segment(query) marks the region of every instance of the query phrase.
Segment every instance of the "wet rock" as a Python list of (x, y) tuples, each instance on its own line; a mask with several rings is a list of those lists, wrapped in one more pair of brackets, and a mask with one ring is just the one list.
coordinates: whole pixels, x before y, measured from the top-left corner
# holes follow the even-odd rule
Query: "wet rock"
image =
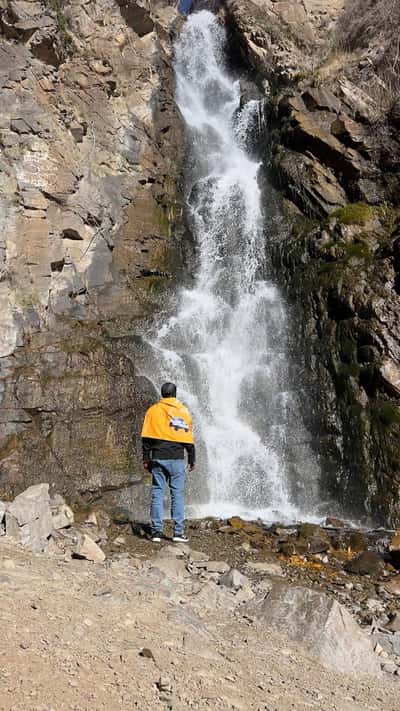
[(360, 575), (365, 575), (376, 576), (382, 574), (384, 567), (384, 561), (378, 554), (372, 551), (366, 551), (358, 557), (348, 562), (344, 567), (345, 571), (350, 573)]
[(105, 554), (92, 538), (88, 534), (83, 534), (79, 541), (74, 547), (73, 552), (74, 556), (78, 558), (82, 558), (90, 561), (98, 563), (102, 563), (105, 559)]
[(344, 527), (344, 523), (341, 519), (334, 517), (328, 516), (326, 519), (325, 524), (327, 527), (339, 529)]
[(219, 580), (220, 585), (229, 588), (233, 590), (239, 590), (244, 587), (250, 587), (250, 582), (248, 578), (235, 569), (231, 569), (231, 570), (223, 575)]
[(41, 552), (46, 550), (49, 537), (53, 529), (52, 515), (50, 505), (49, 484), (38, 484), (30, 487), (25, 491), (16, 497), (12, 503), (8, 505), (6, 512), (6, 529), (7, 535), (17, 540), (24, 546), (35, 552)]
[(287, 634), (289, 638), (301, 643), (327, 667), (346, 674), (368, 674), (377, 675), (381, 672), (379, 662), (373, 652), (370, 639), (362, 632), (345, 607), (326, 595), (306, 588), (295, 586), (290, 587), (281, 583), (275, 585), (262, 603), (249, 608), (252, 612), (267, 628), (271, 627)]
[(357, 552), (361, 552), (365, 551), (368, 547), (368, 540), (367, 536), (360, 532), (355, 531), (350, 534), (348, 538), (348, 546), (352, 551)]
[(251, 535), (260, 533), (260, 526), (251, 522), (246, 521), (237, 516), (235, 516), (228, 519), (228, 524), (234, 531), (241, 532)]

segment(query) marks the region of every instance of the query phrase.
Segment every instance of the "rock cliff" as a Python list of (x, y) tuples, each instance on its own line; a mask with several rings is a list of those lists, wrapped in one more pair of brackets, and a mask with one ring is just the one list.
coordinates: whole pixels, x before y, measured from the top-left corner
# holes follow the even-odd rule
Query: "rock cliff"
[(182, 261), (181, 151), (182, 139), (180, 123), (173, 99), (172, 40), (178, 20), (175, 6), (163, 0), (67, 0), (2, 0), (0, 23), (0, 77), (2, 101), (0, 111), (0, 224), (0, 376), (1, 380), (0, 461), (0, 492), (7, 498), (33, 482), (48, 481), (73, 500), (85, 501), (95, 494), (126, 486), (128, 479), (142, 476), (136, 458), (138, 428), (144, 407), (153, 393), (151, 384), (141, 377), (135, 365), (139, 327), (167, 296)]
[(325, 461), (323, 468), (329, 490), (351, 510), (366, 511), (395, 525), (400, 519), (400, 406), (399, 252), (400, 246), (400, 144), (398, 139), (400, 90), (396, 30), (400, 17), (399, 4), (390, 0), (371, 1), (339, 0), (328, 3), (317, 0), (286, 1), (258, 0), (225, 0), (222, 11), (230, 31), (232, 56), (258, 83), (266, 98), (268, 121), (268, 144), (261, 147), (270, 166), (269, 177), (285, 196), (286, 228), (272, 243), (272, 258), (300, 324), (294, 335), (298, 351), (303, 353), (303, 378), (313, 393), (312, 405), (304, 408)]

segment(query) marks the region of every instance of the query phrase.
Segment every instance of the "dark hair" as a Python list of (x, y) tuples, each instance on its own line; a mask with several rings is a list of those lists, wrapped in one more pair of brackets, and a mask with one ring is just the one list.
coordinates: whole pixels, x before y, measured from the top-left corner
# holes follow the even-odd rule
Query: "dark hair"
[(161, 394), (163, 398), (174, 397), (176, 397), (176, 394), (177, 390), (176, 385), (170, 382), (169, 382), (162, 384), (161, 390)]

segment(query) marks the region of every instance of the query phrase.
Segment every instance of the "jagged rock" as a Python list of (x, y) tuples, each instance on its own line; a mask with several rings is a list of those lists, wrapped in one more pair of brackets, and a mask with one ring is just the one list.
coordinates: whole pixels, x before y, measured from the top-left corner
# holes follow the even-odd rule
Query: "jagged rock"
[(343, 568), (348, 572), (359, 575), (377, 575), (381, 574), (384, 568), (384, 562), (381, 556), (372, 551), (364, 551), (361, 555), (347, 563)]
[(5, 533), (5, 514), (7, 506), (6, 503), (0, 500), (0, 535), (4, 535)]
[(82, 558), (93, 562), (100, 563), (104, 561), (106, 556), (99, 546), (95, 542), (91, 537), (84, 533), (80, 538), (78, 542), (73, 549), (73, 553), (75, 557)]
[(390, 394), (400, 397), (400, 366), (398, 362), (396, 362), (389, 358), (385, 358), (379, 368), (379, 373), (382, 381), (385, 387)]
[(74, 520), (74, 516), (73, 512), (70, 507), (66, 504), (64, 499), (59, 494), (51, 499), (50, 504), (52, 516), (52, 522), (54, 530), (58, 530), (69, 526), (73, 524)]
[(224, 561), (208, 561), (206, 564), (206, 571), (209, 573), (214, 573), (223, 574), (227, 573), (230, 569), (230, 568), (229, 564)]
[(302, 100), (309, 111), (321, 110), (325, 110), (330, 112), (339, 114), (341, 110), (341, 101), (326, 87), (320, 86), (318, 87), (308, 87), (302, 95)]
[(247, 577), (242, 574), (236, 569), (232, 569), (223, 575), (219, 580), (220, 585), (235, 590), (239, 590), (242, 588), (250, 588), (250, 582)]
[(189, 557), (196, 553), (195, 551), (191, 551), (190, 547), (184, 544), (178, 546), (170, 544), (162, 547), (155, 558), (155, 559), (166, 558), (184, 558), (189, 555)]
[(373, 653), (371, 641), (362, 631), (345, 608), (333, 599), (322, 593), (298, 586), (289, 587), (283, 584), (276, 584), (263, 601), (250, 607), (251, 612), (268, 627), (274, 628), (287, 634), (289, 638), (301, 643), (327, 667), (346, 674), (366, 674), (379, 675), (381, 666)]
[(146, 3), (139, 0), (117, 0), (121, 10), (121, 13), (127, 23), (139, 37), (141, 37), (153, 31), (154, 27), (154, 23), (146, 7)]
[(331, 125), (331, 131), (333, 135), (346, 145), (357, 150), (368, 158), (372, 149), (372, 143), (364, 126), (361, 124), (353, 120), (345, 114), (341, 114)]
[(323, 216), (327, 215), (339, 207), (344, 206), (347, 201), (346, 193), (339, 183), (334, 174), (330, 169), (323, 166), (320, 162), (313, 158), (280, 146), (275, 152), (273, 158), (273, 164), (278, 174), (280, 183), (286, 193), (306, 214)]
[(389, 622), (385, 625), (385, 629), (389, 629), (388, 630), (393, 632), (400, 633), (400, 614), (399, 612), (395, 612), (392, 616)]
[(385, 590), (392, 595), (396, 596), (400, 596), (400, 574), (388, 581), (384, 583)]
[(41, 552), (46, 550), (49, 537), (53, 529), (53, 523), (50, 505), (49, 484), (38, 484), (30, 487), (25, 491), (16, 497), (12, 503), (8, 505), (6, 512), (6, 531), (7, 535), (17, 540), (24, 546), (35, 552)]

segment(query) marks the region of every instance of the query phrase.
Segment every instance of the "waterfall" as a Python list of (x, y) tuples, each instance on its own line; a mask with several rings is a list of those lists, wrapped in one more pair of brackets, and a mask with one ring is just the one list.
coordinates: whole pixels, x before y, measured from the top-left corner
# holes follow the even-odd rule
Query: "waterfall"
[(175, 314), (167, 318), (149, 341), (153, 356), (148, 361), (146, 375), (158, 386), (168, 379), (178, 384), (178, 395), (192, 411), (199, 450), (199, 464), (189, 483), (189, 515), (236, 515), (267, 520), (290, 520), (310, 515), (318, 497), (318, 467), (309, 448), (307, 434), (302, 425), (295, 392), (289, 382), (286, 308), (278, 289), (266, 276), (268, 235), (264, 223), (262, 204), (269, 196), (262, 194), (258, 180), (260, 164), (250, 156), (247, 146), (247, 135), (262, 118), (261, 104), (252, 100), (240, 109), (240, 83), (230, 76), (224, 64), (225, 33), (215, 16), (205, 10), (190, 16), (176, 45), (177, 102), (186, 126), (188, 145), (187, 207), (198, 251), (198, 266), (194, 287), (181, 289)]

